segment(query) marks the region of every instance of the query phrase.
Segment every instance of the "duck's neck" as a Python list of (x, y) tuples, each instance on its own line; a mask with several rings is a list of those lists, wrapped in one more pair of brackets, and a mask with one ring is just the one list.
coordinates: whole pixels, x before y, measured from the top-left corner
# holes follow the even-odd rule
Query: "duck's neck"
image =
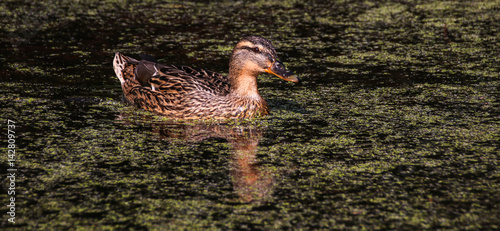
[[(257, 81), (257, 76), (261, 73), (257, 73), (250, 71), (246, 71), (252, 68), (244, 67), (242, 68), (230, 68), (229, 73), (229, 80), (231, 87), (230, 93), (234, 95), (240, 97), (245, 97), (249, 98), (262, 99), (258, 92)], [(253, 64), (248, 64), (251, 65)]]

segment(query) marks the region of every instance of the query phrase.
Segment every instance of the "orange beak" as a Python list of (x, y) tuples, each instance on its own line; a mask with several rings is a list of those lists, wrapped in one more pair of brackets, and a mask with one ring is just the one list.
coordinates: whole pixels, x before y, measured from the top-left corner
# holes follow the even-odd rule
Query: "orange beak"
[(293, 82), (298, 83), (301, 81), (299, 77), (292, 72), (288, 70), (286, 70), (285, 66), (279, 61), (274, 61), (271, 66), (265, 69), (265, 72), (272, 74), (284, 80)]

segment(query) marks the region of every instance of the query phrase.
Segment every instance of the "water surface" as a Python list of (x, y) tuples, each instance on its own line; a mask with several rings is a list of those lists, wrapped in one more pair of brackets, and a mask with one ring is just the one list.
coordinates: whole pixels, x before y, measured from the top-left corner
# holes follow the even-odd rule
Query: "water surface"
[[(0, 31), (0, 115), (3, 126), (1, 136), (3, 144), (0, 166), (3, 175), (7, 176), (7, 119), (15, 121), (17, 138), (16, 224), (8, 223), (8, 207), (1, 206), (2, 226), (29, 229), (240, 229), (498, 229), (500, 225), (499, 118), (499, 38), (500, 4), (496, 1), (454, 3), (447, 1), (332, 1), (328, 2), (264, 1), (249, 3), (222, 1), (203, 3), (196, 1), (8, 1), (1, 2)], [(227, 74), (230, 50), (241, 37), (252, 34), (264, 36), (272, 41), (286, 66), (300, 75), (304, 82), (297, 85), (266, 75), (259, 78), (260, 93), (270, 104), (272, 114), (264, 118), (249, 120), (189, 122), (179, 123), (134, 108), (122, 102), (122, 91), (111, 65), (114, 52), (118, 51), (131, 56), (147, 53), (166, 63), (195, 66)], [(4, 205), (8, 204), (8, 178), (2, 178), (0, 196)]]

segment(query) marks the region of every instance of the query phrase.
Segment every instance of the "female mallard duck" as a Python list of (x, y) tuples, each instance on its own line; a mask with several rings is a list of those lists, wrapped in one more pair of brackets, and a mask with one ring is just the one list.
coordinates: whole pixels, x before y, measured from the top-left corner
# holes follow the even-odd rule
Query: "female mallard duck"
[(269, 109), (267, 103), (259, 94), (257, 87), (257, 76), (266, 72), (277, 76), (287, 81), (300, 82), (299, 78), (291, 72), (286, 70), (284, 66), (278, 59), (275, 49), (269, 41), (259, 36), (250, 36), (242, 39), (237, 43), (231, 55), (229, 67), (229, 76), (225, 76), (214, 72), (183, 66), (166, 65), (160, 64), (153, 58), (145, 55), (141, 56), (141, 61), (125, 56), (118, 52), (115, 55), (113, 63), (115, 72), (121, 83), (124, 94), (128, 101), (140, 108), (174, 119), (196, 119), (213, 118), (217, 119), (232, 118), (247, 118), (269, 114)]

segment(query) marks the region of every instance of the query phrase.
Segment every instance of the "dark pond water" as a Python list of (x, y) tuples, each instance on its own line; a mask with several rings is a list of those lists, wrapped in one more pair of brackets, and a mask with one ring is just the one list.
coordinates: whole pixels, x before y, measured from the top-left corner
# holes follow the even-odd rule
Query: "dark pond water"
[[(500, 4), (496, 1), (418, 1), (260, 1), (253, 3), (234, 1), (80, 1), (7, 1), (0, 2), (0, 117), (2, 121), (0, 167), (1, 226), (26, 229), (173, 229), (271, 230), (276, 229), (478, 229), (492, 230), (500, 228), (499, 112), (500, 62)], [(230, 51), (237, 41), (245, 35), (261, 35), (272, 41), (285, 65), (300, 75), (304, 82), (297, 85), (266, 75), (259, 77), (259, 90), (271, 107), (271, 116), (254, 120), (176, 122), (134, 108), (122, 102), (122, 90), (112, 68), (113, 53), (117, 51), (136, 57), (142, 53), (150, 54), (164, 63), (186, 65), (227, 73)], [(9, 150), (15, 151), (14, 161), (9, 161)]]

